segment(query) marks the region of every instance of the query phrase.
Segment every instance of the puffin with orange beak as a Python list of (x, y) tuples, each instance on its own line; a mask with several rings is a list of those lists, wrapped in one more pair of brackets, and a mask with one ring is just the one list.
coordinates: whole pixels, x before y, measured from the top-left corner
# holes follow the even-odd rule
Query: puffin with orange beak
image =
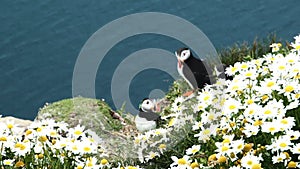
[(136, 127), (140, 132), (144, 132), (150, 130), (155, 129), (157, 125), (157, 123), (160, 119), (160, 115), (159, 115), (156, 113), (155, 112), (156, 108), (154, 107), (156, 106), (154, 102), (148, 98), (145, 98), (139, 107), (140, 111), (135, 118), (135, 121)]
[(203, 88), (206, 84), (211, 84), (210, 77), (211, 75), (212, 77), (212, 71), (207, 69), (206, 68), (206, 64), (204, 60), (200, 60), (195, 58), (192, 54), (190, 49), (188, 48), (181, 48), (176, 51), (175, 54), (177, 58), (178, 62), (177, 67), (178, 73), (180, 74), (193, 90), (194, 91), (189, 92), (183, 95), (189, 96), (192, 93), (199, 88)]

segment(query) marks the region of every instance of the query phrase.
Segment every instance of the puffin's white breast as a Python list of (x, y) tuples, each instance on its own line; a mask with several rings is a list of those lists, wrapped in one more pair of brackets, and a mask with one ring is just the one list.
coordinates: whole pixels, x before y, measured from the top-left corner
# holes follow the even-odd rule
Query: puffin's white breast
[(177, 69), (180, 76), (184, 78), (184, 79), (189, 85), (193, 90), (193, 85), (191, 83), (185, 76), (183, 73), (183, 69), (184, 67), (183, 62), (181, 68), (179, 66), (179, 62), (177, 65)]
[(137, 128), (140, 132), (149, 131), (147, 130), (155, 129), (156, 127), (156, 122), (154, 121), (149, 121), (144, 118), (142, 118), (137, 115), (135, 119), (135, 123)]

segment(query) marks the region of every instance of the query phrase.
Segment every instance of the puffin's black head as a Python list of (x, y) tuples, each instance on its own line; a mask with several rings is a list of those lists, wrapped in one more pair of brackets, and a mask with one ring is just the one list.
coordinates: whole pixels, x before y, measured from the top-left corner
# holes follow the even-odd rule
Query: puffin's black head
[(183, 62), (185, 61), (192, 56), (191, 50), (189, 48), (183, 47), (185, 48), (181, 48), (176, 51), (175, 54), (178, 60), (178, 61)]
[(145, 112), (153, 111), (155, 107), (155, 105), (152, 100), (151, 100), (148, 98), (144, 98), (141, 103), (139, 107), (139, 110)]

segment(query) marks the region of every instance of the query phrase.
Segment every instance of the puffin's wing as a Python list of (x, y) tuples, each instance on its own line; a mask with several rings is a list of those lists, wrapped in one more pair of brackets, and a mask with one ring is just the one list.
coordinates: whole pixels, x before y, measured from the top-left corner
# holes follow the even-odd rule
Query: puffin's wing
[(201, 60), (196, 58), (193, 58), (193, 62), (190, 64), (194, 66), (191, 66), (197, 70), (192, 70), (195, 72), (199, 72), (200, 74), (211, 75), (213, 74), (213, 72), (208, 65), (205, 60)]
[(212, 75), (212, 70), (210, 70), (209, 66), (205, 66), (208, 64), (203, 60), (201, 60), (194, 58), (193, 58), (189, 64), (190, 66), (190, 68), (193, 73), (195, 79), (197, 83), (197, 87), (201, 88), (206, 84), (211, 84), (210, 82), (210, 78)]
[(159, 119), (161, 117), (159, 115), (153, 112), (141, 112), (143, 111), (139, 112), (139, 116), (148, 120), (149, 121), (154, 121)]

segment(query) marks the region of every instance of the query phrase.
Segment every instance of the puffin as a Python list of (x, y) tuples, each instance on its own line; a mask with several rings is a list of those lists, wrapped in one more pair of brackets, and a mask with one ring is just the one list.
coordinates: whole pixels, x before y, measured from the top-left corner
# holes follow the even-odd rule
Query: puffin
[(139, 130), (137, 131), (143, 132), (151, 130), (156, 128), (158, 122), (161, 116), (154, 112), (155, 110), (155, 103), (151, 100), (148, 98), (146, 98), (142, 100), (142, 102), (139, 107), (139, 112), (135, 118), (135, 120), (136, 128)]
[(207, 63), (203, 60), (198, 59), (194, 57), (190, 49), (185, 47), (186, 48), (181, 48), (174, 52), (176, 56), (178, 61), (177, 68), (179, 75), (183, 77), (183, 78), (189, 85), (193, 90), (191, 94), (196, 90), (199, 88), (203, 88), (206, 84), (211, 84), (211, 80), (210, 79), (213, 75), (212, 71), (205, 68)]

